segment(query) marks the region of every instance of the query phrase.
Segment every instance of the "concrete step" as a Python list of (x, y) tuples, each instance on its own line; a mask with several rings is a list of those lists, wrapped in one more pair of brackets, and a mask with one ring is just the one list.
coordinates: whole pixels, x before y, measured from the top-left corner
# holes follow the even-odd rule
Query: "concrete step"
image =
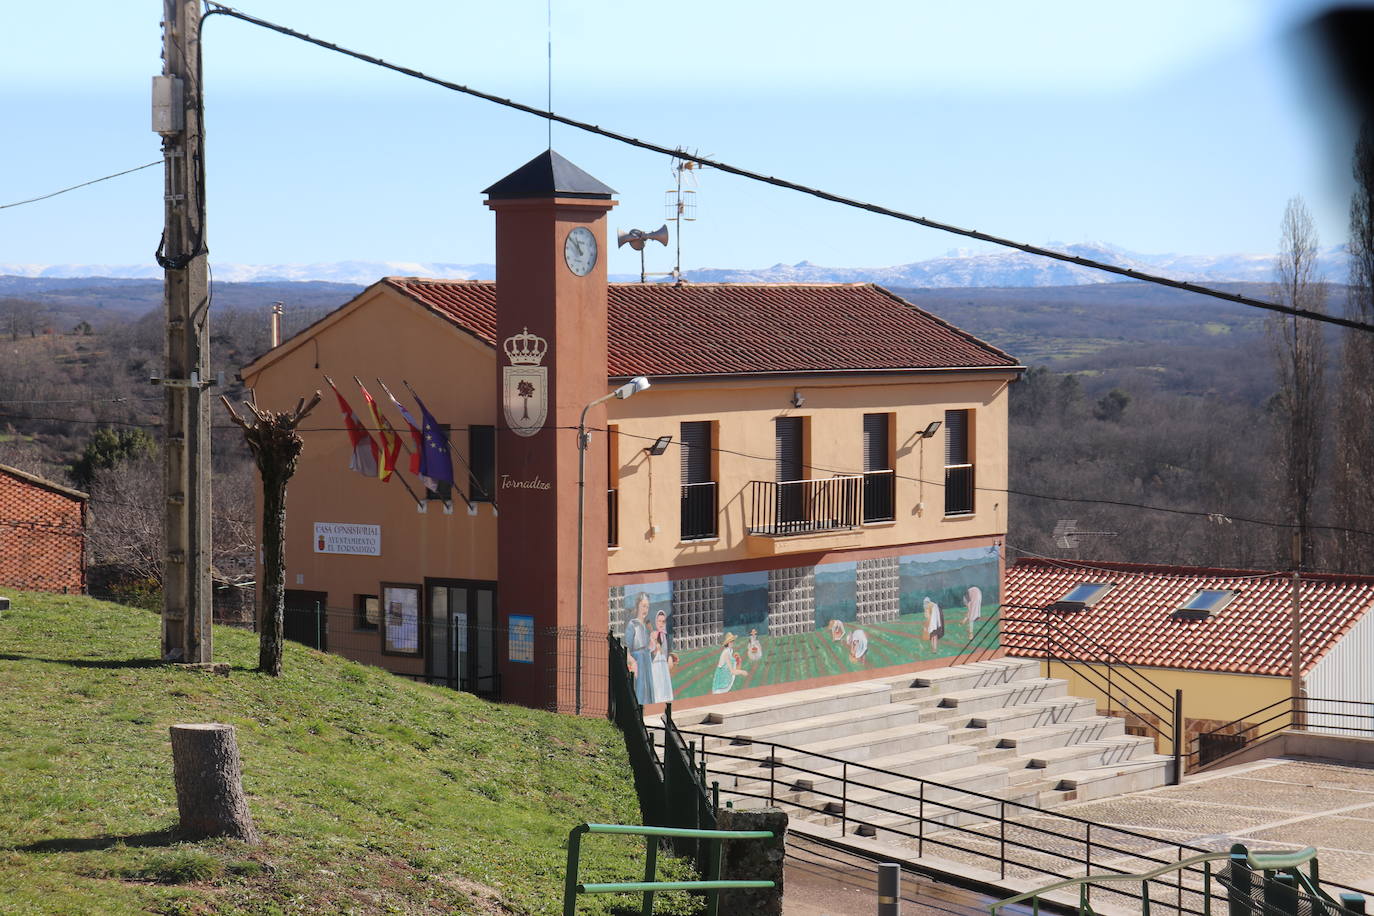
[[(771, 696), (753, 698), (693, 709), (674, 712), (674, 720), (679, 727), (685, 730), (735, 734), (797, 718), (824, 715), (890, 703), (890, 685), (881, 681), (864, 681), (797, 691)], [(660, 716), (646, 718), (646, 723), (662, 724)]]
[(1153, 754), (1153, 741), (1147, 738), (1132, 736), (1120, 736), (1056, 748), (1047, 749), (1022, 758), (1025, 762), (1022, 770), (1014, 770), (1011, 774), (1012, 784), (1028, 782), (1067, 772), (1122, 763)]
[(1051, 787), (1038, 790), (1039, 806), (1050, 807), (1070, 801), (1086, 801), (1159, 787), (1167, 784), (1173, 761), (1172, 757), (1154, 754), (1119, 763), (1094, 767), (1066, 773), (1050, 779)]
[(963, 731), (951, 731), (951, 740), (958, 741), (965, 738), (973, 740), (990, 735), (997, 735), (1034, 728), (1066, 723), (1087, 718), (1095, 714), (1095, 701), (1085, 698), (1065, 697), (1054, 699), (1033, 701), (1011, 708), (979, 712), (968, 718)]
[(930, 712), (923, 721), (937, 721), (964, 713), (1005, 708), (1040, 700), (1061, 698), (1068, 695), (1068, 682), (1061, 679), (1027, 678), (1010, 684), (956, 691), (945, 694), (908, 699), (901, 696), (905, 691), (894, 689), (892, 699), (893, 703), (904, 702)]
[(905, 704), (882, 704), (782, 721), (700, 739), (707, 749), (732, 745), (739, 746), (744, 739), (756, 744), (777, 743), (796, 746), (804, 745), (808, 747), (836, 739), (860, 736), (873, 731), (882, 731), (919, 724), (922, 716), (921, 710)]
[(869, 732), (842, 736), (807, 744), (804, 750), (789, 751), (779, 748), (775, 756), (779, 762), (786, 762), (808, 753), (821, 754), (853, 762), (870, 762), (874, 759), (949, 743), (948, 729), (942, 724), (929, 724), (917, 722)]
[(1065, 723), (1031, 728), (1018, 731), (1001, 733), (987, 738), (995, 747), (1014, 749), (1018, 755), (1025, 756), (1039, 751), (1107, 738), (1125, 735), (1124, 721), (1116, 717), (1090, 716)]
[(871, 818), (863, 818), (864, 823), (851, 826), (850, 831), (853, 835), (871, 837), (891, 831), (899, 838), (910, 839), (922, 834), (928, 836), (951, 827), (961, 827), (988, 822), (1004, 814), (1009, 821), (1030, 813), (1016, 804), (1034, 807), (1037, 801), (1036, 793), (1019, 790), (1008, 790), (1006, 799), (989, 799), (974, 795), (960, 794), (941, 800), (950, 807), (939, 804), (926, 804), (924, 823), (909, 814), (887, 814)]
[(928, 694), (942, 694), (963, 690), (1001, 685), (1025, 678), (1038, 677), (1040, 673), (1040, 661), (1033, 659), (1001, 658), (962, 665), (928, 670), (911, 674), (884, 678), (880, 679), (898, 689), (924, 688)]
[[(850, 779), (871, 786), (882, 786), (913, 777), (943, 779), (944, 774), (978, 765), (976, 751), (964, 746), (946, 744), (874, 759), (862, 765), (846, 767), (842, 764), (823, 767), (808, 767), (807, 771), (790, 771), (796, 776), (791, 788), (798, 790), (810, 790), (823, 795), (838, 796), (842, 794), (841, 777), (847, 772)], [(784, 778), (789, 771), (785, 767), (778, 770), (779, 778)]]

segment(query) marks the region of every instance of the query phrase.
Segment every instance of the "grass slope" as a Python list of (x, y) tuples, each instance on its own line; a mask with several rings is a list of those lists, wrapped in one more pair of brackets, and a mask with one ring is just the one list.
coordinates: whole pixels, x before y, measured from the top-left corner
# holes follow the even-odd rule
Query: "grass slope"
[[(273, 679), (257, 674), (255, 634), (216, 628), (215, 659), (233, 665), (228, 677), (164, 666), (157, 661), (158, 618), (147, 612), (79, 597), (20, 594), (0, 621), (0, 913), (14, 914), (560, 913), (567, 830), (580, 821), (639, 823), (639, 813), (621, 737), (609, 723), (486, 703), (468, 695), (412, 683), (381, 671), (287, 643), (284, 677)], [(255, 849), (228, 841), (178, 843), (168, 728), (173, 722), (227, 722), (237, 726), (246, 793), (265, 845)], [(599, 837), (587, 844), (583, 880), (634, 880), (642, 864), (642, 844)], [(629, 901), (583, 897), (579, 913), (606, 912)], [(692, 901), (668, 894), (665, 910), (689, 911)], [(685, 875), (682, 863), (665, 860), (665, 874)]]

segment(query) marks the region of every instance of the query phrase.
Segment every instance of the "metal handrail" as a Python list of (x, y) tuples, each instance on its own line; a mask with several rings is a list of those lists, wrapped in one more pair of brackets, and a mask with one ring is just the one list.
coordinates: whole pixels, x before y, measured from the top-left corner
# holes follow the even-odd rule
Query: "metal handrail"
[[(1187, 753), (1190, 760), (1201, 758), (1203, 741), (1213, 737), (1233, 737), (1241, 739), (1241, 746), (1206, 762), (1211, 765), (1248, 745), (1262, 741), (1295, 727), (1295, 723), (1300, 716), (1305, 718), (1305, 728), (1360, 733), (1374, 737), (1374, 727), (1368, 726), (1363, 727), (1329, 724), (1313, 726), (1310, 720), (1315, 717), (1335, 717), (1345, 719), (1371, 720), (1371, 714), (1334, 711), (1323, 711), (1316, 708), (1316, 704), (1334, 704), (1366, 707), (1370, 705), (1366, 701), (1311, 697), (1294, 698), (1287, 696), (1207, 732), (1201, 733), (1194, 738)], [(1285, 724), (1261, 731), (1266, 726), (1273, 722), (1286, 720)], [(1256, 720), (1254, 718), (1272, 710), (1278, 710), (1265, 718)], [(1238, 725), (1245, 726), (1235, 731), (1226, 731)]]
[[(1206, 853), (1210, 851), (1183, 843), (1170, 842), (1129, 828), (1111, 825), (1059, 812), (1048, 812), (1041, 808), (891, 770), (775, 742), (755, 742), (747, 738), (682, 729), (682, 734), (700, 738), (740, 741), (769, 748), (765, 757), (755, 757), (708, 749), (701, 741), (701, 769), (706, 770), (707, 755), (716, 760), (736, 760), (754, 765), (767, 774), (746, 777), (768, 782), (767, 795), (738, 788), (721, 788), (714, 782), (716, 790), (777, 805), (780, 800), (799, 809), (840, 816), (844, 830), (855, 824), (900, 835), (918, 843), (918, 854), (925, 843), (998, 859), (1004, 879), (1008, 847), (1054, 856), (1091, 868), (1094, 852), (1163, 864), (1169, 861), (1132, 848), (1121, 848), (1100, 840), (1103, 830), (1130, 839), (1147, 841), (1150, 847), (1175, 847), (1179, 852)], [(975, 814), (986, 821), (1001, 823), (999, 853), (995, 854), (924, 835), (932, 817), (925, 812), (931, 806), (942, 812)], [(1006, 837), (1008, 812), (1040, 817), (1050, 813), (1059, 820), (1083, 826), (1083, 837), (1021, 822), (1012, 823), (1036, 836), (1085, 843), (1086, 859)], [(918, 803), (916, 813), (870, 801), (855, 804), (874, 812), (910, 818), (916, 823), (916, 834), (895, 826), (873, 824), (848, 812), (853, 788), (872, 789), (890, 796)], [(795, 800), (778, 798), (778, 769), (841, 783), (838, 794), (809, 784), (802, 789), (826, 801), (817, 808)], [(864, 782), (849, 775), (856, 769), (917, 784), (916, 794), (887, 785)], [(797, 753), (828, 764), (840, 764), (841, 775), (793, 762), (781, 763), (776, 755), (779, 750)], [(940, 824), (942, 830), (986, 840), (991, 837), (962, 825)], [(1017, 862), (1018, 867), (1054, 877), (1063, 875), (1029, 862)], [(991, 802), (997, 806), (997, 816), (965, 806), (971, 798), (980, 808)], [(946, 802), (927, 797), (927, 789), (949, 791), (953, 795)], [(1328, 881), (1332, 887), (1368, 895), (1368, 891)], [(789, 791), (797, 790), (803, 782), (795, 777), (785, 782)], [(1198, 893), (1195, 889), (1179, 886), (1179, 893)], [(660, 730), (664, 727), (645, 724), (647, 729)], [(1180, 906), (1182, 912), (1202, 914)], [(1106, 887), (1111, 893), (1131, 894)]]
[[(1171, 692), (1141, 672), (1132, 664), (1123, 660), (1114, 650), (1100, 642), (1072, 621), (1067, 614), (1052, 614), (1052, 608), (1012, 604), (1002, 604), (1003, 609), (1010, 608), (1016, 610), (1036, 611), (1042, 613), (1045, 629), (1048, 634), (1050, 621), (1054, 619), (1060, 632), (1067, 631), (1073, 638), (1087, 642), (1094, 654), (1104, 656), (1106, 660), (1094, 661), (1086, 659), (1079, 659), (1083, 664), (1105, 664), (1117, 666), (1135, 677), (1144, 684), (1141, 690), (1152, 690), (1159, 696), (1168, 697)], [(1008, 619), (1026, 620), (1034, 623), (1035, 618), (1013, 617)]]
[[(576, 897), (581, 894), (626, 893), (643, 893), (642, 912), (645, 916), (653, 913), (653, 897), (656, 892), (677, 890), (704, 891), (707, 898), (707, 915), (717, 914), (719, 891), (733, 889), (768, 889), (776, 886), (773, 880), (723, 880), (719, 878), (721, 867), (721, 841), (729, 839), (773, 839), (776, 834), (766, 830), (716, 830), (629, 825), (583, 824), (573, 827), (569, 834), (563, 910), (564, 916), (574, 916), (576, 909)], [(639, 882), (601, 883), (581, 883), (577, 880), (580, 863), (581, 838), (588, 833), (645, 836), (646, 842), (645, 879)], [(712, 851), (707, 879), (694, 881), (656, 881), (658, 840), (670, 838), (703, 840), (710, 843)]]
[[(1230, 851), (1205, 853), (1143, 873), (1127, 874), (1120, 873), (1088, 875), (1068, 879), (989, 904), (989, 912), (995, 916), (1001, 908), (1031, 900), (1034, 914), (1039, 914), (1039, 899), (1053, 892), (1076, 886), (1080, 888), (1080, 912), (1092, 912), (1088, 906), (1087, 891), (1092, 884), (1116, 881), (1140, 881), (1142, 885), (1142, 897), (1148, 905), (1148, 882), (1172, 871), (1181, 871), (1205, 863), (1205, 912), (1210, 914), (1211, 861), (1232, 860), (1241, 854), (1251, 869), (1262, 871), (1293, 871), (1316, 858), (1317, 850), (1310, 846), (1296, 851), (1277, 853), (1253, 853), (1240, 844), (1235, 844)], [(1329, 895), (1321, 894), (1320, 888), (1309, 883), (1308, 888), (1330, 900)]]

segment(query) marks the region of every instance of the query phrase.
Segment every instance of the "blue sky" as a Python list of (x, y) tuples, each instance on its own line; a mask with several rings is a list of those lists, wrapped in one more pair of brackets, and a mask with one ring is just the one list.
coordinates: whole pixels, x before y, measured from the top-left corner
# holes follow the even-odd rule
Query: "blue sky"
[[(741, 166), (952, 223), (1031, 242), (1103, 240), (1140, 252), (1272, 252), (1284, 203), (1295, 193), (1306, 197), (1325, 245), (1345, 240), (1349, 132), (1284, 36), (1321, 6), (1299, 0), (1122, 3), (905, 0), (848, 5), (704, 0), (689, 4), (553, 0), (553, 105), (561, 113), (668, 146), (681, 145)], [(367, 66), (227, 18), (215, 17), (205, 33), (211, 259), (239, 263), (301, 263), (350, 260), (491, 262), (492, 220), (479, 191), (545, 148), (544, 122)], [(57, 16), (48, 4), (9, 4), (0, 36), (0, 203), (7, 203), (159, 158), (148, 115), (148, 78), (160, 70), (160, 3), (73, 1)], [(489, 92), (542, 107), (546, 90), (546, 3), (415, 0), (400, 5), (316, 0), (240, 0), (243, 11)], [(684, 267), (756, 267), (807, 260), (833, 266), (883, 266), (938, 256), (966, 241), (707, 170), (699, 177), (699, 218), (683, 235)], [(38, 204), (0, 211), (0, 263), (148, 263), (161, 227), (161, 169), (152, 169)], [(653, 229), (663, 222), (670, 163), (660, 157), (555, 125), (553, 147), (620, 192), (611, 227)], [(611, 254), (612, 273), (639, 270), (629, 248)], [(669, 269), (668, 252), (652, 250), (650, 269)]]

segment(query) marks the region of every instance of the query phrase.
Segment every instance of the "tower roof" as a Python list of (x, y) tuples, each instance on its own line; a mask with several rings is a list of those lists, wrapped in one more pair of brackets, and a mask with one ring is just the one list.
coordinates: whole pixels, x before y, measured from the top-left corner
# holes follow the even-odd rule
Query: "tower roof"
[(550, 148), (483, 191), (492, 199), (548, 197), (554, 196), (599, 199), (608, 199), (616, 192)]

